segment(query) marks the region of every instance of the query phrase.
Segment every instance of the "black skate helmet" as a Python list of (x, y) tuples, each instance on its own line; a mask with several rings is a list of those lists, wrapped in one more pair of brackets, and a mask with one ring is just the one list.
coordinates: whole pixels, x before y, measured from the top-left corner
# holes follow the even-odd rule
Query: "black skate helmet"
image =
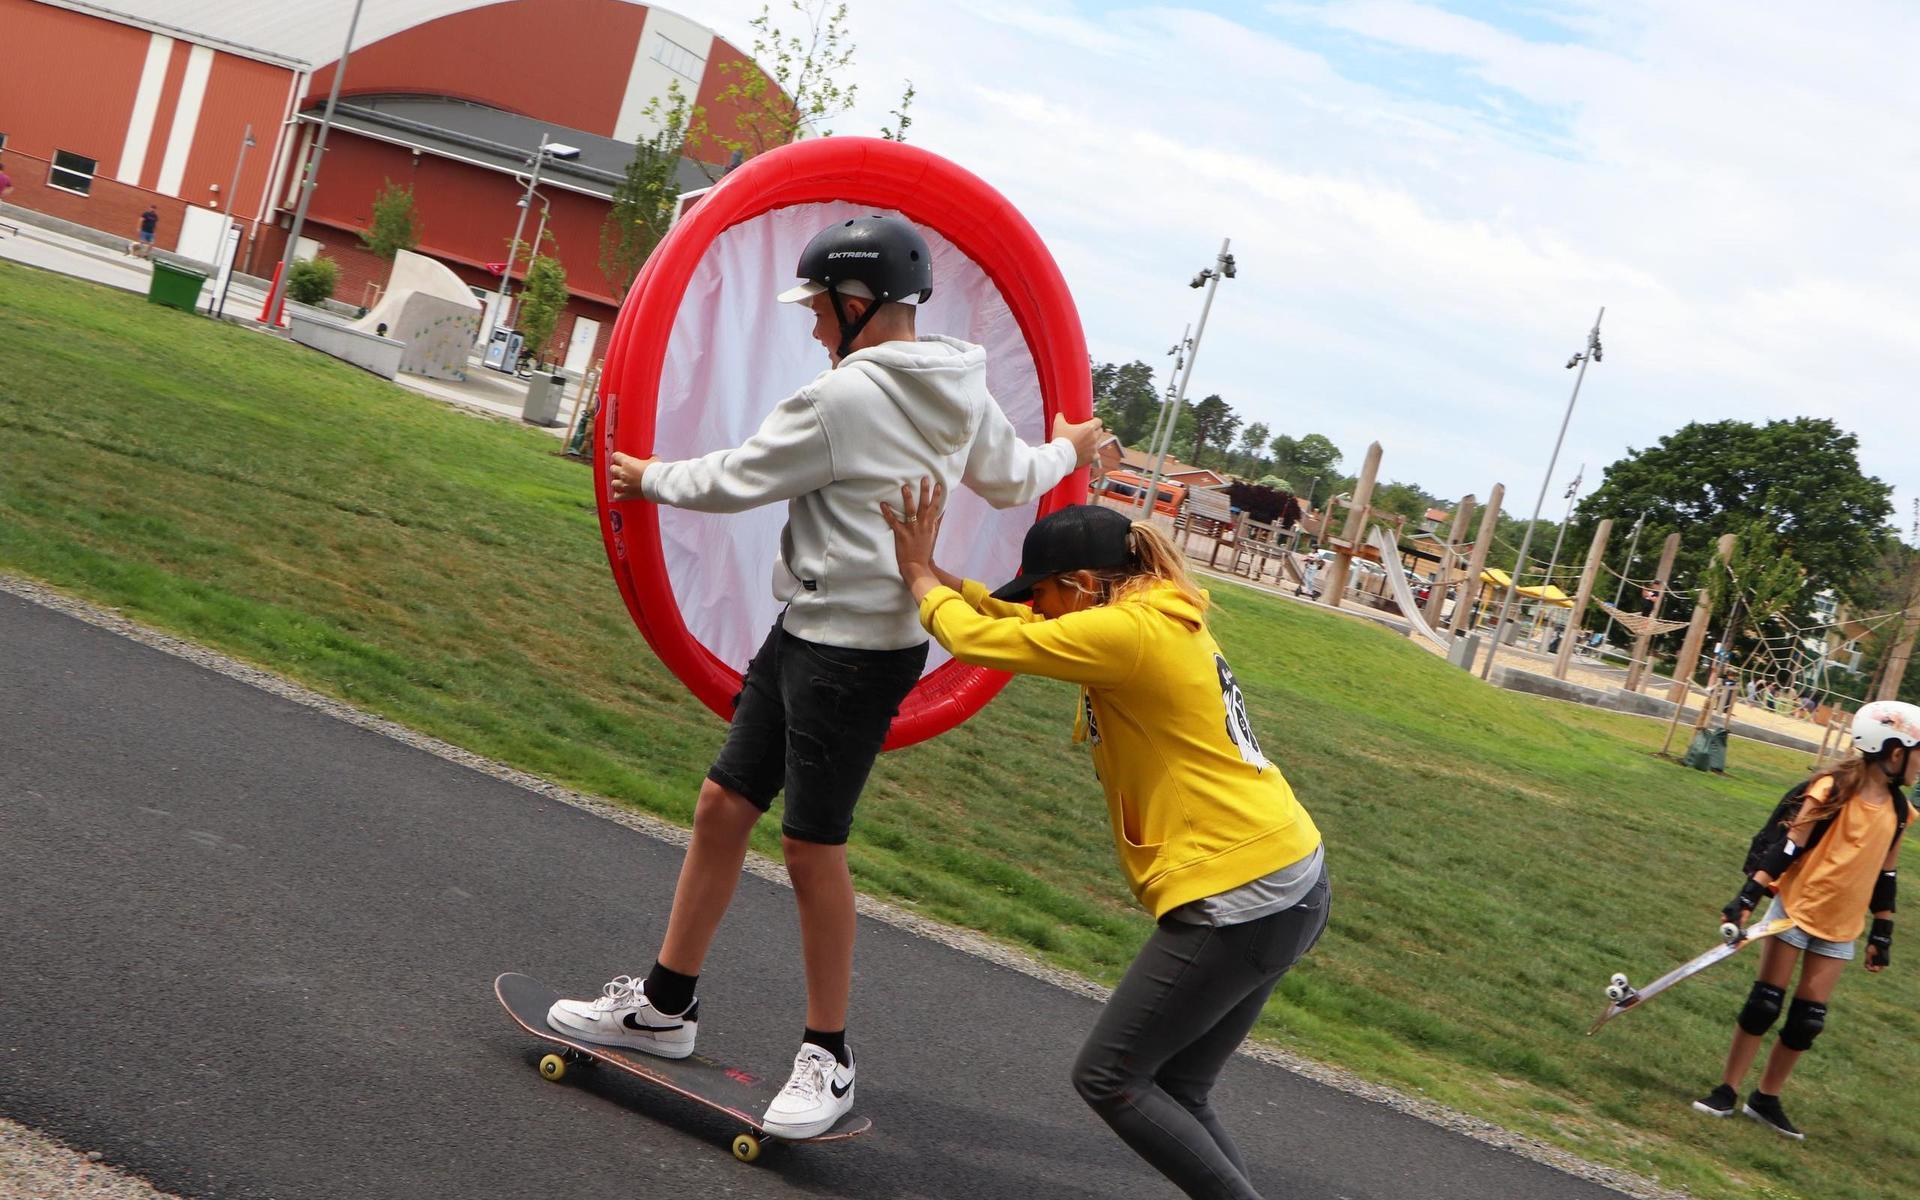
[[(910, 222), (895, 216), (870, 215), (839, 221), (816, 234), (802, 253), (795, 273), (805, 282), (780, 294), (781, 302), (805, 302), (822, 293), (829, 294), (842, 334), (838, 354), (842, 357), (883, 302), (925, 302), (932, 294), (931, 253), (924, 239)], [(842, 306), (842, 296), (876, 301), (856, 320), (849, 323)]]

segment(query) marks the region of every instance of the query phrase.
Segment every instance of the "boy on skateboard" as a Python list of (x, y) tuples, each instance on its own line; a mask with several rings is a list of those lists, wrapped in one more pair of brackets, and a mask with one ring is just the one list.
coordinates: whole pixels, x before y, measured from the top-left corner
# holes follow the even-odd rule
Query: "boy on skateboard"
[(835, 223), (811, 239), (798, 264), (800, 283), (778, 299), (808, 305), (830, 368), (776, 407), (746, 444), (671, 463), (614, 453), (609, 471), (612, 496), (711, 512), (736, 512), (783, 500), (790, 506), (773, 588), (787, 607), (748, 666), (729, 733), (698, 797), (693, 831), (658, 957), (644, 977), (617, 976), (597, 999), (555, 1002), (547, 1021), (572, 1036), (676, 1059), (693, 1053), (698, 1027), (697, 978), (740, 875), (754, 825), (784, 789), (783, 850), (799, 911), (808, 996), (806, 1026), (791, 1076), (764, 1116), (770, 1134), (809, 1138), (830, 1129), (852, 1106), (855, 1069), (846, 1040), (856, 909), (845, 849), (854, 806), (898, 708), (922, 674), (928, 647), (913, 598), (901, 581), (879, 502), (909, 476), (966, 484), (997, 508), (1031, 503), (1092, 458), (1101, 423), (1055, 421), (1051, 443), (1026, 446), (987, 390), (985, 350), (954, 338), (916, 335), (914, 306), (932, 295), (931, 254), (921, 234), (901, 217), (866, 216)]

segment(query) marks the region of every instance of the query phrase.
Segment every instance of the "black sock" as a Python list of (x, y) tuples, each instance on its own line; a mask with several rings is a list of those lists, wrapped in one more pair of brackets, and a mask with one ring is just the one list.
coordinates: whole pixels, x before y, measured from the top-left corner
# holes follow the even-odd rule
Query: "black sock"
[(664, 1015), (673, 1016), (683, 1014), (692, 1004), (698, 975), (686, 975), (666, 968), (657, 959), (645, 980), (645, 989), (649, 1002)]
[(829, 1033), (807, 1028), (803, 1036), (803, 1042), (814, 1045), (833, 1053), (837, 1061), (843, 1066), (852, 1066), (852, 1059), (846, 1043), (845, 1029)]

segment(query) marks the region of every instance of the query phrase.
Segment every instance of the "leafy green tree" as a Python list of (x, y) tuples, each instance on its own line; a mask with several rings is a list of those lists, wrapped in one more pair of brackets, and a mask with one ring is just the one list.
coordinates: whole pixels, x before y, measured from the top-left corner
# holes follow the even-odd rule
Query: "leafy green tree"
[(613, 287), (616, 303), (623, 299), (642, 265), (671, 225), (679, 193), (677, 171), (685, 145), (692, 107), (676, 82), (670, 83), (667, 96), (649, 101), (644, 113), (660, 127), (653, 136), (638, 139), (622, 180), (615, 188), (610, 209), (600, 232), (599, 265)]
[(400, 250), (413, 250), (419, 242), (412, 187), (394, 184), (389, 178), (374, 200), (370, 228), (359, 235), (363, 247), (390, 264)]
[(1191, 463), (1196, 466), (1204, 465), (1201, 460), (1206, 446), (1219, 447), (1224, 451), (1232, 445), (1234, 436), (1243, 419), (1216, 393), (1206, 397), (1193, 407), (1193, 435)]
[(1268, 446), (1270, 431), (1268, 424), (1256, 422), (1247, 426), (1240, 434), (1238, 473), (1249, 476), (1256, 476), (1263, 473), (1265, 465), (1264, 454)]
[[(1331, 482), (1334, 469), (1344, 456), (1327, 437), (1319, 434), (1308, 434), (1298, 439), (1284, 434), (1274, 438), (1268, 445), (1273, 457), (1273, 470), (1304, 489), (1315, 478)], [(1336, 494), (1315, 489), (1321, 495)]]
[[(788, 33), (775, 24), (768, 5), (749, 24), (755, 33), (749, 62), (725, 61), (716, 66), (724, 83), (709, 107), (736, 114), (731, 132), (715, 129), (703, 110), (693, 115), (688, 138), (691, 145), (714, 148), (730, 158), (743, 160), (798, 139), (804, 131), (831, 137), (830, 123), (855, 107), (859, 84), (849, 82), (856, 50), (848, 24), (848, 5), (824, 0), (788, 0), (787, 8), (797, 17), (802, 33)], [(915, 90), (908, 80), (899, 106), (891, 112), (895, 122), (880, 132), (888, 140), (904, 141)]]
[(1804, 566), (1814, 583), (1808, 594), (1825, 586), (1850, 599), (1860, 597), (1874, 570), (1877, 555), (1892, 536), (1885, 523), (1892, 510), (1889, 485), (1863, 473), (1857, 458), (1858, 438), (1825, 418), (1803, 417), (1757, 425), (1736, 420), (1688, 424), (1651, 447), (1634, 451), (1606, 468), (1603, 484), (1580, 503), (1571, 539), (1579, 545), (1603, 516), (1648, 513), (1642, 545), (1655, 545), (1671, 531), (1680, 531), (1683, 548), (1674, 573), (1676, 586), (1690, 590), (1711, 559), (1719, 535), (1739, 532), (1755, 521), (1773, 531), (1780, 551)]
[(522, 334), (524, 351), (536, 361), (542, 361), (560, 315), (569, 297), (565, 268), (557, 259), (542, 254), (535, 257), (529, 267), (520, 301), (518, 330)]
[(1149, 436), (1159, 414), (1161, 402), (1154, 381), (1152, 368), (1143, 361), (1136, 360), (1128, 364), (1096, 363), (1092, 369), (1095, 404), (1103, 419), (1124, 445), (1132, 446)]

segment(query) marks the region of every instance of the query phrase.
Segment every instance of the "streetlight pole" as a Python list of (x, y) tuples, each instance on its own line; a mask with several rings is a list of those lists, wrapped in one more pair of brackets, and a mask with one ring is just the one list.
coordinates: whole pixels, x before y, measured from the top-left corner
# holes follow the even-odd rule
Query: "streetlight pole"
[(1552, 585), (1552, 579), (1557, 567), (1557, 558), (1563, 544), (1564, 536), (1577, 500), (1577, 494), (1584, 475), (1584, 463), (1582, 463), (1566, 494), (1568, 501), (1567, 515), (1560, 525), (1542, 589), (1541, 602), (1536, 605), (1535, 621), (1529, 635), (1530, 640), (1538, 630), (1545, 613), (1545, 588)]
[(1224, 239), (1214, 265), (1197, 273), (1189, 285), (1194, 288), (1207, 288), (1198, 325), (1188, 349), (1184, 368), (1168, 419), (1161, 446), (1156, 456), (1148, 488), (1148, 501), (1151, 505), (1157, 497), (1158, 486), (1164, 472), (1165, 462), (1197, 356), (1198, 349), (1219, 282), (1224, 278), (1234, 278), (1237, 272), (1235, 258), (1229, 253), (1230, 239)]
[(525, 221), (544, 161), (549, 138), (547, 133), (543, 131), (539, 145), (533, 156), (532, 169), (526, 192), (519, 205), (519, 212), (509, 254), (496, 297), (493, 322), (487, 333), (490, 339), (493, 330), (499, 328), (506, 316), (506, 305), (512, 270), (517, 257), (519, 244)]
[[(232, 229), (232, 216), (235, 197), (247, 150), (256, 144), (249, 121), (246, 125), (238, 155), (231, 185), (227, 194), (221, 239), (223, 262), (222, 278), (217, 299), (211, 314), (217, 318), (222, 314), (235, 263), (225, 255), (225, 242), (228, 231)], [(236, 236), (234, 250), (236, 259), (239, 247), (239, 240)]]
[(1532, 515), (1526, 528), (1496, 625), (1492, 645), (1482, 666), (1480, 676), (1483, 680), (1488, 679), (1504, 634), (1532, 537), (1575, 404), (1589, 363), (1601, 361), (1602, 355), (1599, 330), (1605, 309), (1603, 305), (1589, 334), (1585, 350), (1572, 356), (1566, 364), (1568, 368), (1579, 367), (1578, 372)]
[(285, 294), (287, 272), (292, 265), (325, 150), (328, 135), (347, 68), (355, 33), (365, 0), (355, 0), (342, 53), (336, 67), (328, 100), (324, 108), (316, 143), (302, 173), (301, 194), (269, 295), (264, 315), (270, 325), (278, 326), (278, 308)]
[[(1612, 607), (1614, 611), (1618, 611), (1637, 553), (1637, 543), (1647, 514), (1644, 512), (1638, 516), (1632, 529), (1629, 553)], [(1614, 621), (1614, 614), (1610, 611), (1605, 629), (1602, 636), (1602, 647), (1610, 636)]]
[[(1161, 453), (1162, 432), (1168, 425), (1186, 356), (1192, 346), (1192, 326), (1190, 322), (1183, 331), (1182, 338), (1166, 353), (1174, 359), (1161, 408), (1156, 414), (1156, 422), (1147, 444), (1147, 452), (1150, 458)], [(1156, 488), (1142, 492), (1141, 503), (1143, 519), (1150, 518)]]

